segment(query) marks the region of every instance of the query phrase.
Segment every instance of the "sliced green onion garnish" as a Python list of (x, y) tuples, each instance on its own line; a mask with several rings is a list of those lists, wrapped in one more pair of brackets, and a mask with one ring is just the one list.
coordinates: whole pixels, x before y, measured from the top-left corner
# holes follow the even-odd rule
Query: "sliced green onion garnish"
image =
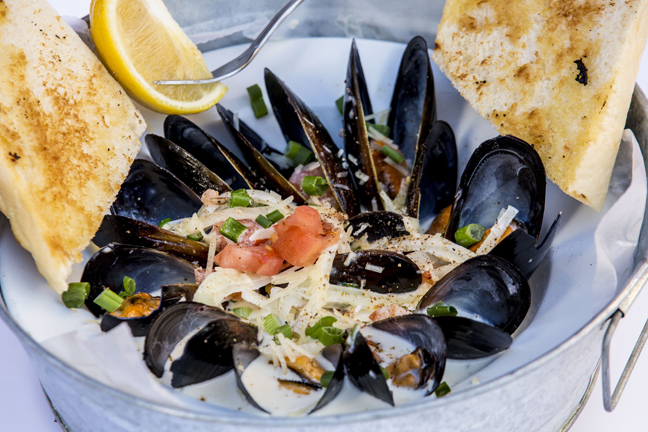
[(280, 333), (284, 335), (284, 337), (288, 339), (292, 339), (293, 335), (292, 329), (291, 328), (289, 324), (284, 324), (278, 328), (276, 333)]
[(254, 222), (256, 222), (264, 228), (269, 228), (273, 224), (268, 218), (263, 215), (258, 215)]
[(282, 326), (279, 321), (277, 317), (273, 314), (268, 314), (264, 319), (263, 323), (265, 331), (272, 336), (279, 332), (280, 327)]
[(236, 315), (242, 318), (248, 318), (253, 310), (249, 307), (236, 307), (238, 308), (234, 308), (232, 312)]
[(321, 319), (311, 327), (307, 327), (305, 331), (305, 335), (313, 338), (314, 339), (318, 339), (323, 327), (329, 327), (338, 320), (332, 316), (321, 317)]
[(343, 114), (344, 102), (344, 95), (337, 99), (335, 103), (337, 107), (340, 114)]
[(386, 380), (388, 380), (390, 378), (389, 373), (385, 368), (381, 366), (380, 368), (382, 372), (385, 379)]
[(399, 164), (404, 160), (404, 156), (395, 150), (390, 146), (386, 144), (381, 147), (380, 153), (388, 157), (398, 164)]
[(96, 304), (108, 312), (111, 313), (115, 311), (120, 307), (124, 300), (120, 295), (109, 289), (104, 289), (102, 293), (97, 296), (93, 301)]
[(135, 293), (136, 287), (136, 285), (135, 280), (127, 276), (126, 275), (123, 279), (122, 286), (123, 284), (123, 290), (118, 294), (123, 298), (125, 298), (131, 296)]
[(197, 232), (192, 234), (187, 235), (187, 238), (194, 241), (201, 241), (203, 238), (203, 236), (201, 232)]
[(345, 287), (358, 288), (360, 288), (360, 285), (355, 283), (343, 282), (342, 282), (338, 284)]
[(321, 196), (325, 194), (328, 189), (328, 184), (325, 178), (318, 176), (305, 176), (302, 180), (302, 188), (305, 193), (310, 196)]
[(366, 123), (366, 128), (368, 129), (370, 128), (374, 130), (378, 133), (386, 137), (388, 137), (390, 132), (390, 128), (388, 125), (378, 124), (367, 122)]
[(286, 150), (284, 152), (285, 156), (290, 159), (294, 160), (294, 159), (297, 155), (299, 151), (299, 150), (304, 147), (300, 144), (294, 141), (290, 140), (287, 144)]
[(71, 308), (81, 308), (83, 305), (90, 291), (90, 284), (86, 282), (75, 282), (68, 285), (68, 290), (62, 293), (61, 298), (66, 307)]
[(341, 329), (330, 326), (322, 327), (320, 335), (318, 339), (324, 346), (327, 346), (335, 344), (342, 343), (343, 339), (343, 330)]
[(455, 233), (455, 239), (458, 244), (464, 247), (469, 247), (478, 242), (482, 240), (485, 232), (485, 228), (478, 224), (470, 224), (458, 229)]
[(325, 388), (328, 387), (334, 375), (334, 371), (325, 371), (322, 375), (320, 379), (320, 385)]
[(452, 391), (451, 390), (448, 384), (444, 381), (439, 385), (435, 391), (435, 395), (438, 397), (441, 397), (446, 395), (450, 393)]
[(301, 165), (305, 165), (309, 163), (315, 159), (314, 153), (306, 147), (302, 147), (297, 154), (293, 160), (293, 165), (296, 166)]
[(219, 231), (222, 235), (234, 242), (238, 242), (239, 237), (247, 228), (247, 227), (231, 217), (229, 217), (222, 225)]
[(268, 110), (264, 101), (261, 89), (256, 83), (255, 85), (248, 87), (247, 90), (250, 101), (254, 114), (257, 119), (262, 117), (268, 114)]
[(240, 189), (231, 192), (231, 196), (228, 205), (229, 208), (236, 207), (247, 207), (252, 206), (253, 202), (246, 189)]
[(164, 227), (163, 226), (172, 221), (172, 219), (170, 218), (166, 218), (162, 220), (158, 223), (159, 228), (160, 227)]
[(271, 221), (273, 224), (278, 222), (284, 218), (284, 215), (279, 210), (275, 210), (266, 215), (267, 219)]
[(442, 303), (444, 302), (437, 302), (427, 309), (427, 314), (432, 317), (451, 316), (455, 316), (459, 313), (456, 308), (452, 306), (447, 306)]

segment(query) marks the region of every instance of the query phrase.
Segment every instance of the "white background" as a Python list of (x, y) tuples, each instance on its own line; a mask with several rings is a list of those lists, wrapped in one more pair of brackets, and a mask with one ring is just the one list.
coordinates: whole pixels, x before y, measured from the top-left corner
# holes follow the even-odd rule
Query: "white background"
[[(17, 339), (0, 319), (0, 432), (60, 432), (48, 405), (28, 357)], [(603, 408), (600, 377), (589, 402), (571, 430), (573, 432), (623, 431), (630, 432), (648, 431), (648, 352), (641, 357), (619, 404), (613, 413), (606, 413)], [(622, 319), (614, 338), (612, 349), (613, 382), (616, 382), (648, 315), (648, 288), (638, 298), (626, 317)], [(61, 15), (85, 16), (88, 12), (90, 0), (49, 0)], [(648, 89), (648, 53), (644, 53), (637, 81), (643, 89)]]

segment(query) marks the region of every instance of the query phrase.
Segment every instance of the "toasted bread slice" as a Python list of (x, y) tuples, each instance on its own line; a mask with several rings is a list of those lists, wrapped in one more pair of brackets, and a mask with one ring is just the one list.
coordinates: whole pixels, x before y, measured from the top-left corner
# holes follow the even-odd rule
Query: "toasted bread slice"
[(648, 0), (551, 0), (547, 1), (469, 0), (447, 0), (438, 32), (432, 58), (460, 92), (482, 116), (491, 121), (501, 134), (510, 134), (520, 137), (534, 146), (544, 162), (548, 177), (571, 196), (598, 210), (602, 207), (626, 118), (642, 53), (648, 33)]
[(146, 126), (142, 117), (123, 90), (75, 33), (44, 0), (5, 0), (0, 2), (0, 158), (0, 210), (9, 218), (14, 235), (21, 245), (32, 253), (40, 272), (57, 293), (67, 289), (67, 278), (74, 263), (81, 260), (81, 252), (89, 243), (114, 199), (140, 146), (139, 138)]

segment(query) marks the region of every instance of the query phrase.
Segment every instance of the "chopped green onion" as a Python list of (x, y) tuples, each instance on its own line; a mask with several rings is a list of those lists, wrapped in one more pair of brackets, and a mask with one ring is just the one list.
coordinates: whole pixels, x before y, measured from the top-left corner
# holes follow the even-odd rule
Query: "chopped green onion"
[(293, 160), (293, 166), (305, 165), (314, 159), (314, 155), (311, 150), (296, 142), (292, 140), (288, 142), (286, 149), (284, 153), (287, 158)]
[(90, 291), (90, 284), (86, 282), (73, 282), (68, 285), (68, 290), (62, 293), (61, 298), (66, 307), (71, 308), (81, 308), (88, 296)]
[(460, 245), (464, 247), (469, 247), (478, 242), (482, 240), (485, 232), (485, 228), (478, 224), (469, 224), (457, 230), (454, 235), (456, 242)]
[(252, 205), (253, 201), (245, 189), (240, 189), (231, 192), (231, 196), (228, 205), (229, 208), (238, 207), (248, 207)]
[(360, 285), (355, 283), (343, 282), (342, 282), (338, 284), (345, 287), (358, 288), (360, 288)]
[(378, 124), (367, 122), (366, 123), (366, 128), (368, 129), (370, 128), (382, 135), (388, 137), (390, 132), (390, 128), (388, 125)]
[(248, 318), (253, 310), (249, 307), (236, 307), (238, 308), (234, 308), (232, 312), (237, 316), (243, 318)]
[(163, 226), (172, 221), (172, 219), (170, 218), (166, 218), (162, 220), (158, 223), (159, 228), (160, 227), (164, 227)]
[(385, 379), (386, 380), (388, 380), (390, 377), (389, 372), (385, 368), (381, 366), (380, 368)]
[(455, 316), (459, 313), (456, 308), (452, 306), (445, 306), (443, 302), (437, 302), (427, 309), (427, 314), (432, 317), (451, 316)]
[(279, 321), (277, 317), (273, 314), (271, 313), (265, 317), (263, 323), (265, 331), (272, 336), (278, 333), (281, 326), (282, 326)]
[(328, 184), (325, 178), (318, 176), (305, 176), (302, 180), (302, 188), (305, 193), (310, 196), (321, 196), (325, 194), (328, 189)]
[(292, 329), (291, 328), (289, 324), (284, 324), (278, 328), (276, 333), (280, 333), (284, 335), (284, 337), (288, 339), (292, 339), (293, 335)]
[(343, 114), (344, 102), (344, 95), (337, 99), (335, 103), (337, 107), (340, 114)]
[(238, 242), (239, 237), (247, 228), (247, 227), (231, 217), (229, 217), (223, 224), (220, 229), (219, 233), (234, 242)]
[(380, 153), (388, 157), (398, 164), (399, 164), (404, 160), (404, 156), (390, 146), (386, 144), (381, 147)]
[(255, 85), (251, 86), (246, 89), (248, 94), (249, 98), (254, 114), (257, 119), (262, 117), (268, 114), (267, 107), (263, 99), (262, 91), (256, 83)]
[(120, 307), (124, 300), (120, 295), (111, 290), (107, 288), (93, 300), (93, 302), (108, 312), (111, 313), (115, 311)]
[(319, 335), (321, 332), (322, 327), (329, 327), (338, 320), (332, 316), (327, 316), (322, 318), (312, 326), (307, 327), (305, 331), (305, 335), (313, 338), (314, 339), (318, 339)]
[(187, 238), (194, 241), (201, 241), (203, 238), (203, 236), (201, 232), (197, 232), (192, 234), (187, 235)]
[(127, 276), (124, 276), (122, 284), (124, 289), (118, 294), (123, 298), (125, 298), (131, 296), (135, 293), (136, 287), (136, 285), (135, 280)]
[(448, 384), (444, 381), (439, 385), (435, 391), (436, 398), (437, 397), (442, 397), (450, 393), (452, 391), (451, 390)]
[(275, 210), (266, 215), (267, 219), (271, 221), (273, 224), (278, 222), (284, 218), (284, 215), (279, 210)]
[(334, 371), (325, 371), (322, 375), (320, 379), (320, 385), (325, 388), (328, 387), (334, 375)]
[(266, 217), (263, 215), (258, 215), (254, 222), (256, 222), (264, 228), (266, 229), (270, 227), (273, 223)]
[(327, 346), (335, 344), (342, 343), (343, 339), (343, 330), (341, 329), (330, 326), (322, 327), (320, 335), (318, 339), (324, 346)]

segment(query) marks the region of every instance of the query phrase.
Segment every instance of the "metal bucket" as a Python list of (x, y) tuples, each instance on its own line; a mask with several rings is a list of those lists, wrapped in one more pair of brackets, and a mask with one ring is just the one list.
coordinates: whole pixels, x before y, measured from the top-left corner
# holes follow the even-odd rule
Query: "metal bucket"
[[(226, 412), (216, 414), (202, 413), (170, 408), (143, 400), (106, 386), (64, 364), (35, 342), (10, 316), (4, 303), (0, 301), (0, 315), (19, 337), (33, 361), (43, 386), (64, 429), (76, 432), (97, 431), (237, 431), (255, 428), (266, 430), (353, 431), (370, 430), (399, 431), (415, 428), (433, 429), (437, 431), (555, 431), (568, 429), (587, 399), (597, 375), (608, 319), (612, 321), (606, 342), (608, 347), (612, 330), (648, 279), (648, 218), (644, 218), (639, 244), (636, 250), (634, 273), (608, 306), (572, 337), (537, 360), (493, 381), (438, 399), (432, 399), (394, 409), (324, 417), (278, 418), (244, 416)], [(400, 2), (389, 0), (329, 0), (306, 2), (289, 18), (291, 33), (279, 32), (280, 37), (338, 36), (371, 38), (405, 42), (414, 34), (422, 34), (432, 46), (444, 2), (411, 0)], [(217, 41), (200, 44), (202, 51), (249, 42), (242, 25), (264, 17), (270, 17), (282, 6), (283, 0), (247, 0), (231, 1), (199, 0), (193, 1), (167, 0), (169, 8), (184, 29), (193, 34), (225, 28), (235, 29)], [(634, 93), (627, 122), (639, 141), (645, 162), (648, 158), (648, 101), (637, 86)], [(604, 369), (607, 362), (607, 348), (603, 355)]]

